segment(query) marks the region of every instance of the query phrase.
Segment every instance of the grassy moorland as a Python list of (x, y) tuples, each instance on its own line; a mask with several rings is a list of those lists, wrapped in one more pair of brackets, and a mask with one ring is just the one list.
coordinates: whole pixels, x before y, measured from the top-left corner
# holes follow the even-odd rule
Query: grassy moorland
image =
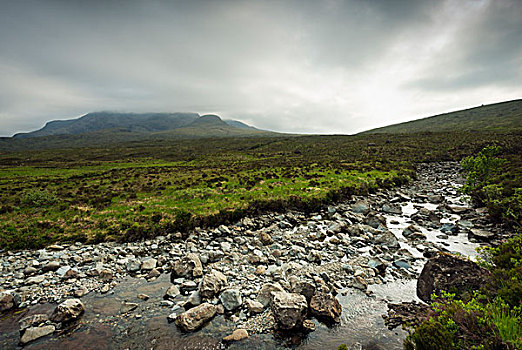
[(459, 160), (491, 144), (500, 145), (506, 154), (520, 154), (521, 135), (477, 133), (431, 134), (412, 135), (327, 136), (230, 138), (154, 141), (98, 147), (43, 148), (39, 150), (0, 151), (0, 248), (15, 249), (41, 247), (52, 242), (73, 241), (95, 242), (105, 240), (128, 241), (177, 231), (184, 232), (195, 226), (212, 226), (236, 220), (243, 215), (271, 210), (280, 211), (292, 208), (311, 210), (355, 193), (368, 193), (380, 187), (402, 184), (413, 177), (413, 163), (420, 161)]

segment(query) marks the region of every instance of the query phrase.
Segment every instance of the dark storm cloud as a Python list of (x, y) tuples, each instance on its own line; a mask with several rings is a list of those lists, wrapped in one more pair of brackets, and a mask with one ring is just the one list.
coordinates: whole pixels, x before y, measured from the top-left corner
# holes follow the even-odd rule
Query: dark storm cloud
[(259, 127), (282, 131), (346, 133), (462, 107), (520, 97), (522, 17), (521, 2), (505, 0), (495, 1), (331, 1), (3, 1), (0, 15), (0, 136), (40, 128), (47, 120), (72, 118), (94, 110), (145, 111), (187, 111), (220, 113), (223, 117), (243, 120)]

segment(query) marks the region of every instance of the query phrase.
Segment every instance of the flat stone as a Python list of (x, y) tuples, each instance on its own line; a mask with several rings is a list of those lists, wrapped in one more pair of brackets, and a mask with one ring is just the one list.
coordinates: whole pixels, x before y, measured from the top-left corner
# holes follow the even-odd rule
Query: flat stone
[(53, 325), (43, 325), (45, 326), (37, 327), (30, 327), (25, 330), (22, 336), (21, 335), (20, 343), (25, 344), (35, 340), (53, 333), (55, 330), (55, 326)]

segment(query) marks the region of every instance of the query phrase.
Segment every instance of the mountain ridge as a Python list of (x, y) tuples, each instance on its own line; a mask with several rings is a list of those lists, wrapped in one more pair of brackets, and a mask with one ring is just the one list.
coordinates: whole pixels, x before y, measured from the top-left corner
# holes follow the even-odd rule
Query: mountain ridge
[(174, 113), (131, 113), (109, 112), (90, 112), (78, 118), (63, 120), (53, 120), (48, 122), (41, 128), (31, 132), (14, 134), (12, 138), (21, 139), (48, 136), (89, 134), (95, 132), (111, 131), (144, 134), (151, 134), (165, 132), (169, 132), (186, 127), (200, 127), (207, 128), (212, 125), (219, 125), (224, 128), (231, 128), (228, 133), (233, 134), (236, 128), (243, 135), (246, 129), (253, 132), (261, 131), (242, 122), (233, 120), (223, 121), (218, 115), (207, 115), (201, 116), (197, 113), (178, 112)]

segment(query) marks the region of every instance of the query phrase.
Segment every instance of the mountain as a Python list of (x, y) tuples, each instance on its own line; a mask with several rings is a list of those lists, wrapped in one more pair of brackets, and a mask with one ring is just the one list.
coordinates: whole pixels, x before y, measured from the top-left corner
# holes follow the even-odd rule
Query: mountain
[(132, 113), (93, 112), (76, 119), (50, 121), (41, 129), (27, 133), (19, 133), (12, 137), (19, 139), (58, 135), (73, 135), (99, 133), (107, 134), (114, 133), (121, 133), (141, 135), (161, 133), (174, 134), (178, 133), (187, 136), (191, 130), (200, 135), (213, 136), (212, 131), (216, 132), (216, 136), (223, 134), (223, 130), (227, 130), (226, 134), (245, 134), (245, 130), (253, 131), (260, 131), (241, 122), (232, 120), (225, 122), (218, 116), (212, 115), (200, 116), (196, 113), (144, 113), (138, 114)]
[(462, 131), (514, 132), (522, 131), (522, 100), (516, 100), (486, 105), (473, 108), (437, 115), (430, 117), (378, 128), (366, 131), (360, 134), (391, 133), (441, 132)]

